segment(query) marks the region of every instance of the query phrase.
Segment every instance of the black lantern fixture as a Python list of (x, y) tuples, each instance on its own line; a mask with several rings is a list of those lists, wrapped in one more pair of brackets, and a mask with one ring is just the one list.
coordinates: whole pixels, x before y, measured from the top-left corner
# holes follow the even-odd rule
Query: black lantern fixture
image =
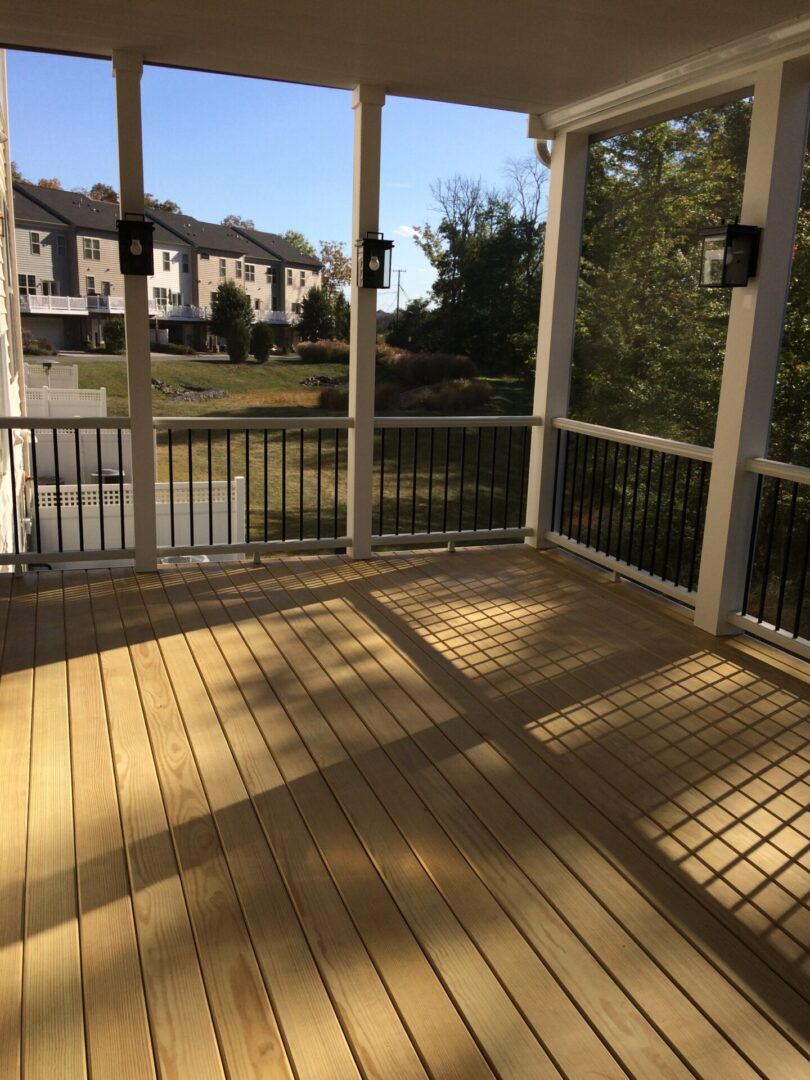
[(358, 241), (359, 261), (358, 283), (360, 288), (387, 289), (390, 285), (393, 241), (385, 240), (382, 233), (368, 232), (366, 238)]
[(746, 286), (750, 278), (756, 275), (760, 230), (757, 226), (746, 226), (735, 223), (703, 230), (702, 239), (700, 278), (700, 287), (718, 288)]
[(149, 276), (154, 273), (153, 238), (154, 224), (143, 215), (127, 214), (124, 218), (117, 221), (120, 269), (123, 275)]

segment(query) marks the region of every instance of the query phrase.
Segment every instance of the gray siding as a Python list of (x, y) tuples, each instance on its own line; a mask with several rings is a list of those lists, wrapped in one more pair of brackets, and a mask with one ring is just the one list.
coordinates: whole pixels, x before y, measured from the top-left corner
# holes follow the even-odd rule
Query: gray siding
[[(41, 281), (57, 281), (59, 288), (59, 295), (70, 295), (69, 245), (70, 241), (68, 231), (47, 227), (19, 226), (15, 230), (18, 274), (34, 275), (37, 280), (37, 293), (42, 294)], [(40, 255), (31, 254), (31, 233), (38, 233), (40, 240)], [(64, 255), (58, 255), (57, 234), (64, 239)]]

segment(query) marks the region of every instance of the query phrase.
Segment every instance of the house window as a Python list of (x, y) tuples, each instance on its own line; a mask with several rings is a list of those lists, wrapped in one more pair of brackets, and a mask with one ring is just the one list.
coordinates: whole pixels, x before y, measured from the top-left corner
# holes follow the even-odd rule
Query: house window
[(19, 289), (20, 295), (36, 295), (36, 277), (33, 275), (20, 274), (18, 277)]
[(182, 297), (180, 292), (174, 292), (170, 294), (171, 305), (178, 307), (182, 305)]
[(259, 310), (260, 308), (260, 301), (257, 297), (254, 302), (254, 306), (255, 310)]
[(187, 274), (190, 270), (189, 254), (182, 254), (182, 272)]
[(30, 232), (29, 236), (30, 240), (30, 253), (33, 255), (39, 255), (41, 250), (40, 237), (40, 233), (36, 232)]
[(104, 296), (110, 296), (112, 291), (112, 284), (108, 281), (101, 281), (101, 294)]
[(162, 256), (163, 270), (168, 272), (171, 268), (171, 254), (167, 251), (163, 251)]
[(303, 306), (299, 303), (293, 303), (291, 306), (291, 310), (296, 314), (300, 314)]
[(88, 275), (85, 280), (85, 287), (87, 295), (95, 295), (95, 277)]
[(272, 311), (276, 311), (278, 310), (277, 301), (274, 295), (271, 301), (271, 309)]
[(59, 296), (59, 282), (43, 280), (41, 284), (42, 295), (49, 296)]
[(245, 282), (255, 282), (255, 267), (253, 264), (249, 264), (245, 263)]
[(306, 280), (306, 272), (302, 270), (300, 273), (299, 282), (300, 286), (304, 287)]
[(210, 294), (210, 298), (211, 304), (213, 304), (217, 295), (215, 291)]
[(169, 291), (164, 287), (153, 287), (153, 299), (162, 306), (168, 305), (169, 300)]
[(293, 271), (289, 267), (286, 271), (286, 283), (288, 286), (292, 286), (293, 280)]
[(240, 260), (237, 260), (235, 264), (235, 277), (240, 280), (242, 276), (242, 264)]
[(83, 237), (83, 251), (85, 259), (92, 260), (100, 260), (100, 240), (96, 238)]
[(226, 258), (219, 258), (219, 276), (223, 278), (226, 276)]
[(205, 253), (201, 252), (198, 257), (202, 260), (209, 260), (210, 257), (208, 253)]
[(266, 267), (266, 279), (269, 284), (274, 283), (275, 279), (275, 270), (271, 267)]
[(66, 241), (64, 235), (60, 234), (56, 234), (56, 253), (58, 257), (65, 257), (66, 253)]

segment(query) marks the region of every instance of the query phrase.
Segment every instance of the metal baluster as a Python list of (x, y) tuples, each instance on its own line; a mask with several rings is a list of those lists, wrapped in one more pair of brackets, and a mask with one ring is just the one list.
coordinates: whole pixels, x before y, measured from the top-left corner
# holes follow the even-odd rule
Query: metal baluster
[(599, 509), (597, 531), (595, 544), (596, 550), (601, 550), (601, 537), (604, 509), (605, 493), (605, 489), (607, 474), (607, 466), (608, 454), (610, 443), (606, 441), (603, 444), (603, 456), (601, 482), (600, 486)]
[(647, 463), (645, 485), (644, 510), (642, 516), (639, 557), (636, 565), (641, 571), (644, 558), (644, 553), (650, 497), (650, 491), (652, 478), (653, 460), (653, 450), (649, 450), (647, 456)]
[(232, 462), (231, 459), (231, 429), (226, 429), (226, 498), (227, 544), (232, 543), (231, 485)]
[(36, 429), (32, 429), (31, 447), (34, 494), (34, 507), (37, 537), (37, 549), (41, 554), (42, 550), (42, 538), (40, 514), (39, 491), (39, 484), (36, 445), (37, 447)]
[(282, 428), (281, 439), (281, 506), (282, 528), (282, 541), (286, 540), (286, 439), (286, 429)]
[(461, 445), (460, 468), (459, 491), (458, 526), (458, 532), (462, 531), (463, 521), (463, 505), (465, 477), (464, 478), (466, 453), (466, 427), (462, 427), (461, 432)]
[(663, 565), (661, 573), (662, 581), (667, 579), (666, 573), (669, 557), (674, 509), (677, 486), (677, 478), (680, 459), (678, 456), (673, 456), (672, 463), (672, 480), (670, 492), (670, 499), (665, 539)]
[(770, 568), (775, 530), (779, 506), (779, 497), (781, 489), (781, 478), (776, 477), (774, 482), (772, 507), (767, 538), (765, 560), (762, 577), (762, 586), (757, 621), (761, 623), (764, 618), (764, 612), (770, 574)]
[(810, 559), (810, 512), (808, 516), (807, 534), (805, 539), (804, 552), (801, 573), (799, 579), (799, 589), (796, 602), (795, 616), (792, 633), (793, 638), (797, 638), (800, 633), (807, 577), (808, 573), (808, 566)]
[(650, 566), (650, 574), (654, 575), (654, 571), (656, 563), (659, 531), (661, 506), (666, 462), (666, 454), (660, 453), (660, 465), (658, 479), (658, 484), (651, 551)]
[(522, 436), (521, 451), (520, 492), (519, 499), (519, 523), (525, 524), (525, 510), (526, 484), (528, 467), (529, 433), (530, 429), (524, 426)]
[[(167, 446), (169, 490), (170, 524), (170, 543), (172, 547), (176, 546), (175, 533), (175, 517), (174, 484), (173, 449), (173, 438), (171, 426), (167, 430)], [(209, 495), (209, 507), (210, 505), (210, 493)]]
[(427, 533), (431, 533), (432, 503), (433, 475), (434, 463), (434, 449), (435, 429), (431, 427), (430, 432), (429, 448), (428, 483), (427, 518)]
[(251, 498), (250, 469), (249, 428), (245, 428), (245, 488), (246, 496), (245, 527), (245, 534), (246, 542), (250, 543)]
[(617, 443), (613, 443), (613, 465), (610, 492), (610, 498), (607, 534), (605, 548), (605, 554), (611, 555), (611, 544), (615, 504), (616, 486), (618, 474), (618, 462), (620, 450), (620, 445)]
[(674, 579), (674, 583), (677, 587), (680, 583), (680, 576), (682, 563), (689, 494), (691, 482), (691, 476), (693, 464), (692, 459), (687, 459), (687, 466), (682, 499), (682, 507), (679, 534), (679, 539), (676, 557), (676, 563)]
[(414, 427), (413, 432), (414, 439), (413, 446), (413, 460), (412, 464), (413, 468), (412, 495), (411, 522), (411, 535), (415, 534), (416, 530), (417, 483), (417, 477), (418, 441), (419, 429)]
[(299, 539), (303, 541), (304, 535), (304, 469), (305, 447), (304, 439), (305, 431), (303, 427), (300, 430), (299, 453)]
[(125, 520), (124, 485), (123, 455), (122, 440), (122, 431), (119, 427), (117, 431), (118, 476), (119, 500), (119, 506), (121, 537), (121, 548), (126, 549)]
[(263, 496), (264, 518), (264, 541), (268, 542), (269, 538), (268, 507), (268, 428), (263, 429)]
[(593, 439), (594, 449), (593, 462), (589, 478), (590, 480), (590, 491), (588, 517), (586, 536), (586, 546), (591, 547), (591, 540), (594, 504), (596, 485), (596, 478), (598, 467), (599, 439)]
[(478, 525), (479, 501), (480, 477), (482, 442), (483, 429), (478, 427), (476, 437), (476, 455), (475, 474), (474, 497), (473, 531), (477, 531)]
[[(80, 453), (80, 440), (79, 429), (77, 426), (74, 430), (75, 455), (77, 483), (78, 521), (79, 535), (79, 547), (80, 551), (85, 551), (84, 538), (84, 512), (82, 492), (82, 483)], [(12, 461), (12, 466), (11, 470), (12, 476), (14, 471)]]
[(628, 540), (628, 548), (626, 560), (628, 565), (632, 565), (631, 558), (635, 533), (635, 527), (640, 477), (641, 448), (637, 446), (636, 453), (631, 511), (630, 528)]
[(444, 493), (444, 503), (442, 519), (442, 532), (447, 532), (448, 505), (449, 493), (449, 478), (450, 456), (451, 428), (446, 428), (445, 453)]
[(61, 502), (61, 479), (59, 473), (59, 459), (57, 430), (55, 427), (52, 431), (52, 437), (54, 460), (56, 499), (57, 532), (58, 542), (58, 551), (62, 553), (63, 547), (62, 509)]
[[(569, 539), (573, 539), (573, 519), (576, 488), (576, 479), (578, 463), (580, 436), (578, 432), (573, 432), (574, 448), (574, 453), (572, 465), (570, 489), (569, 514), (568, 528), (567, 535)], [(568, 455), (566, 455), (566, 465), (568, 460)]]
[(187, 432), (187, 443), (188, 485), (189, 525), (189, 542), (192, 547), (194, 544), (194, 525), (193, 502), (193, 466), (192, 462), (193, 446), (192, 447), (193, 435), (192, 430), (190, 427)]
[(582, 537), (582, 532), (584, 512), (585, 494), (585, 488), (587, 473), (587, 464), (591, 440), (590, 436), (584, 436), (584, 442), (582, 458), (582, 471), (579, 498), (579, 509), (576, 536), (576, 541), (580, 544)]
[(322, 464), (322, 433), (323, 429), (319, 427), (317, 431), (317, 479), (316, 502), (316, 538), (321, 539), (321, 524), (322, 502), (321, 486)]
[(335, 538), (338, 536), (338, 504), (339, 482), (339, 443), (340, 429), (336, 427), (335, 432), (334, 474), (334, 519), (333, 534)]
[(8, 451), (10, 466), (10, 477), (12, 497), (12, 517), (14, 548), (14, 554), (20, 554), (20, 542), (18, 526), (18, 503), (15, 462), (14, 459), (14, 450), (13, 429), (9, 428), (7, 430)]
[(789, 565), (799, 486), (798, 482), (793, 482), (783, 558), (781, 569), (781, 576), (777, 605), (776, 617), (774, 623), (777, 630), (781, 628), (782, 618)]
[(401, 477), (402, 441), (402, 429), (399, 427), (397, 441), (397, 465), (396, 484), (395, 507), (395, 535), (399, 535), (400, 509)]
[[(506, 465), (506, 474), (504, 500), (503, 529), (508, 528), (508, 519), (509, 499), (511, 480), (511, 457), (512, 449), (513, 429), (510, 425), (508, 429)], [(555, 470), (555, 499), (554, 504), (556, 507), (556, 496), (557, 474)], [(558, 456), (559, 454), (559, 439), (558, 441)]]
[[(213, 507), (213, 477), (212, 454), (212, 433), (211, 429), (207, 429), (207, 466), (208, 488), (208, 513), (209, 535), (209, 544), (213, 544), (214, 541), (213, 536), (214, 532), (213, 519), (214, 514)], [(230, 492), (228, 492), (228, 500), (230, 500)]]
[(691, 593), (693, 588), (703, 523), (705, 518), (705, 513), (703, 509), (703, 494), (705, 489), (707, 470), (707, 462), (703, 461), (701, 465), (697, 501), (697, 509), (695, 523), (695, 530), (693, 546), (690, 564), (690, 570), (688, 584), (688, 589)]
[(101, 551), (106, 550), (105, 537), (104, 508), (104, 500), (102, 458), (101, 439), (101, 431), (98, 427), (96, 430), (96, 440), (97, 460), (99, 520), (100, 542)]
[(498, 428), (494, 426), (491, 430), (492, 434), (491, 468), (490, 499), (488, 526), (489, 530), (493, 529), (494, 506), (495, 478), (497, 439)]

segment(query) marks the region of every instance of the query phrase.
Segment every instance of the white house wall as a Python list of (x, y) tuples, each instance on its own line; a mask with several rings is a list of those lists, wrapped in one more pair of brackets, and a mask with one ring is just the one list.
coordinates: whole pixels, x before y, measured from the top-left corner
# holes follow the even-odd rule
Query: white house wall
[[(44, 295), (42, 282), (56, 282), (58, 294), (63, 296), (70, 295), (71, 281), (69, 259), (69, 235), (67, 229), (17, 225), (15, 231), (18, 274), (33, 275), (36, 279), (36, 295)], [(39, 255), (32, 251), (32, 233), (39, 236)], [(60, 238), (63, 254), (59, 255), (59, 242)]]
[[(149, 279), (149, 299), (154, 297), (154, 289), (164, 289), (170, 294), (180, 294), (182, 305), (193, 305), (192, 274), (192, 262), (190, 247), (172, 247), (165, 244), (155, 245), (154, 260), (155, 273)], [(170, 263), (169, 270), (164, 270), (164, 254), (168, 254)], [(188, 270), (183, 272), (183, 255), (186, 259)]]

